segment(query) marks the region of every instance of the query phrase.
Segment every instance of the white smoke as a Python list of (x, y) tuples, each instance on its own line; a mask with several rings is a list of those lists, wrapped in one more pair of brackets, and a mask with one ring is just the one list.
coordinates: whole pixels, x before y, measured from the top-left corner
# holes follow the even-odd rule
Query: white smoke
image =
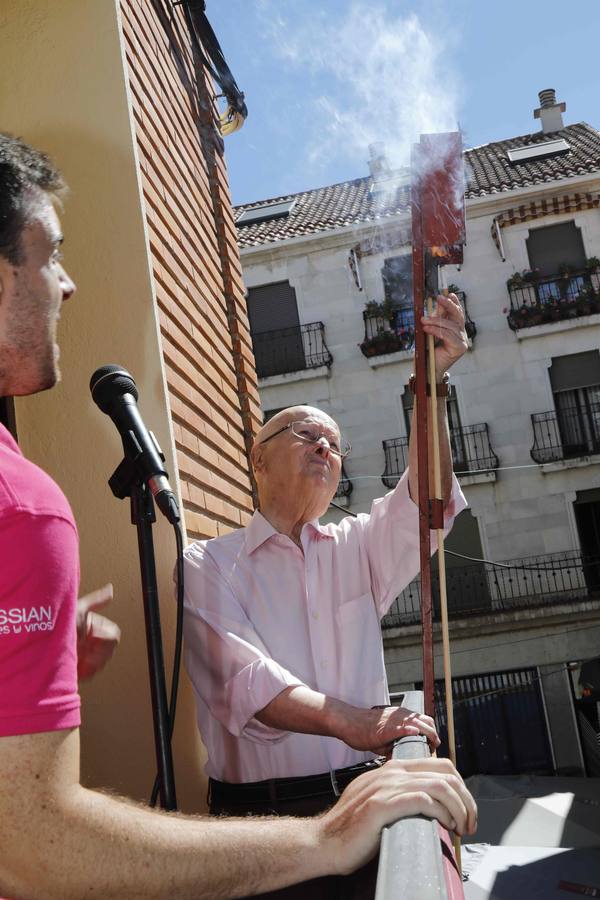
[(368, 144), (384, 141), (386, 155), (394, 169), (410, 164), (410, 147), (422, 133), (457, 130), (459, 86), (457, 74), (451, 63), (450, 48), (453, 38), (445, 23), (423, 25), (416, 14), (398, 15), (398, 2), (354, 2), (340, 15), (331, 8), (309, 16), (303, 4), (259, 0), (259, 7), (274, 46), (285, 64), (304, 71), (315, 81), (327, 84), (327, 91), (311, 98), (313, 131), (301, 137), (307, 148), (307, 158), (314, 168), (333, 159), (352, 164), (363, 172)]

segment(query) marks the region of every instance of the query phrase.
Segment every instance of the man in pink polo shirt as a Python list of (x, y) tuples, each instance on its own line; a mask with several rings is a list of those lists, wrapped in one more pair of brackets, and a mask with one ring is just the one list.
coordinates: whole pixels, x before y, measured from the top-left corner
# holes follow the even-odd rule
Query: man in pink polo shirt
[[(77, 534), (70, 507), (56, 483), (23, 457), (5, 427), (0, 427), (0, 895), (29, 900), (76, 900), (93, 894), (104, 898), (232, 898), (264, 892), (296, 882), (355, 870), (376, 852), (381, 826), (402, 816), (426, 813), (461, 831), (474, 827), (474, 803), (458, 774), (445, 761), (405, 766), (390, 764), (355, 781), (335, 810), (298, 828), (294, 819), (213, 821), (165, 815), (83, 788), (79, 782), (76, 602), (79, 572)], [(51, 199), (64, 187), (62, 178), (47, 157), (17, 139), (0, 134), (0, 396), (31, 394), (52, 387), (58, 379), (56, 324), (62, 304), (76, 289), (61, 264), (62, 233)], [(92, 597), (84, 604), (83, 617), (99, 600)], [(93, 653), (86, 659), (92, 670), (99, 664)], [(80, 630), (84, 646), (88, 630), (84, 621)]]

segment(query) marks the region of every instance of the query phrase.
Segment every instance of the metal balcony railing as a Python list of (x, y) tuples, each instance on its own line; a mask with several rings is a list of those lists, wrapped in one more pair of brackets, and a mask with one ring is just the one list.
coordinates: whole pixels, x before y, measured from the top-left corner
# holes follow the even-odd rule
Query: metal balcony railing
[(349, 498), (353, 490), (353, 483), (346, 473), (343, 461), (342, 463), (340, 479), (336, 492), (334, 496), (338, 498), (344, 497)]
[(414, 313), (412, 308), (400, 308), (387, 314), (382, 311), (372, 313), (365, 310), (363, 316), (365, 331), (365, 337), (360, 346), (361, 352), (367, 357), (376, 356), (414, 348)]
[(305, 370), (324, 366), (331, 367), (333, 358), (325, 342), (324, 326), (321, 321), (306, 324), (252, 334), (252, 340), (257, 374), (259, 378)]
[(507, 320), (510, 328), (516, 330), (541, 324), (600, 313), (600, 272), (586, 269), (537, 278), (534, 274), (525, 278), (514, 276), (507, 284), (511, 307)]
[(408, 464), (408, 437), (399, 437), (401, 438), (388, 439), (382, 441), (385, 457), (385, 468), (382, 476), (382, 481), (385, 486), (391, 489), (395, 487)]
[[(450, 438), (454, 470), (458, 475), (462, 475), (493, 470), (499, 466), (499, 459), (491, 447), (487, 422), (479, 424), (450, 429)], [(408, 464), (408, 437), (383, 440), (385, 459), (385, 469), (381, 479), (387, 488), (394, 488)]]
[(455, 291), (457, 297), (461, 302), (465, 315), (465, 329), (468, 337), (473, 340), (477, 332), (477, 329), (475, 323), (471, 318), (467, 306), (467, 297), (465, 291)]
[[(583, 556), (578, 550), (506, 561), (502, 567), (484, 563), (447, 568), (448, 617), (455, 619), (493, 613), (589, 600), (600, 600), (600, 555), (593, 557)], [(396, 599), (382, 621), (382, 628), (386, 629), (420, 622), (420, 578), (416, 577)], [(439, 620), (438, 573), (432, 572), (434, 599), (434, 619)]]
[[(380, 309), (372, 311), (367, 310), (363, 311), (364, 329), (364, 339), (360, 346), (361, 351), (366, 358), (400, 351), (414, 349), (414, 312), (412, 307), (403, 307), (386, 311), (384, 304), (373, 304)], [(468, 337), (473, 339), (477, 330), (475, 324), (468, 314), (466, 303), (466, 294), (460, 290), (456, 292), (465, 312), (465, 324)]]
[(583, 407), (558, 411), (554, 410), (532, 415), (534, 442), (530, 452), (534, 461), (540, 464), (596, 454), (600, 454), (600, 403), (586, 403)]

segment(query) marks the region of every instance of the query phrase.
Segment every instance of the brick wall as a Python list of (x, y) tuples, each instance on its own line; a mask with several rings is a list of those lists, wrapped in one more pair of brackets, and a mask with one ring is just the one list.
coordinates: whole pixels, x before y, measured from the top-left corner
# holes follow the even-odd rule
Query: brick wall
[(261, 419), (241, 271), (221, 139), (215, 128), (212, 85), (196, 74), (192, 48), (181, 7), (173, 8), (170, 0), (121, 0), (121, 15), (157, 303), (188, 538), (212, 537), (247, 523), (254, 507), (248, 460), (249, 445)]

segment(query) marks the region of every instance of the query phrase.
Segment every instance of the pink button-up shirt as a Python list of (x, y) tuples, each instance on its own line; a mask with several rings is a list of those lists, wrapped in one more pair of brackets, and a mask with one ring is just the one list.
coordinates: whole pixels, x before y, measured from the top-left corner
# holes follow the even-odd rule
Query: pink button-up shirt
[[(216, 779), (235, 783), (319, 773), (349, 766), (373, 757), (371, 752), (355, 751), (338, 739), (283, 731), (261, 724), (254, 716), (288, 686), (303, 685), (353, 705), (366, 708), (389, 702), (380, 621), (399, 592), (415, 577), (419, 569), (418, 512), (409, 495), (406, 473), (394, 491), (373, 502), (371, 513), (343, 519), (339, 524), (322, 525), (316, 520), (304, 525), (301, 534), (302, 551), (290, 538), (277, 532), (259, 512), (255, 512), (249, 526), (216, 539), (194, 543), (185, 550), (185, 663), (196, 692), (198, 724), (208, 753), (207, 774)], [(447, 531), (466, 503), (456, 479), (444, 519)]]

